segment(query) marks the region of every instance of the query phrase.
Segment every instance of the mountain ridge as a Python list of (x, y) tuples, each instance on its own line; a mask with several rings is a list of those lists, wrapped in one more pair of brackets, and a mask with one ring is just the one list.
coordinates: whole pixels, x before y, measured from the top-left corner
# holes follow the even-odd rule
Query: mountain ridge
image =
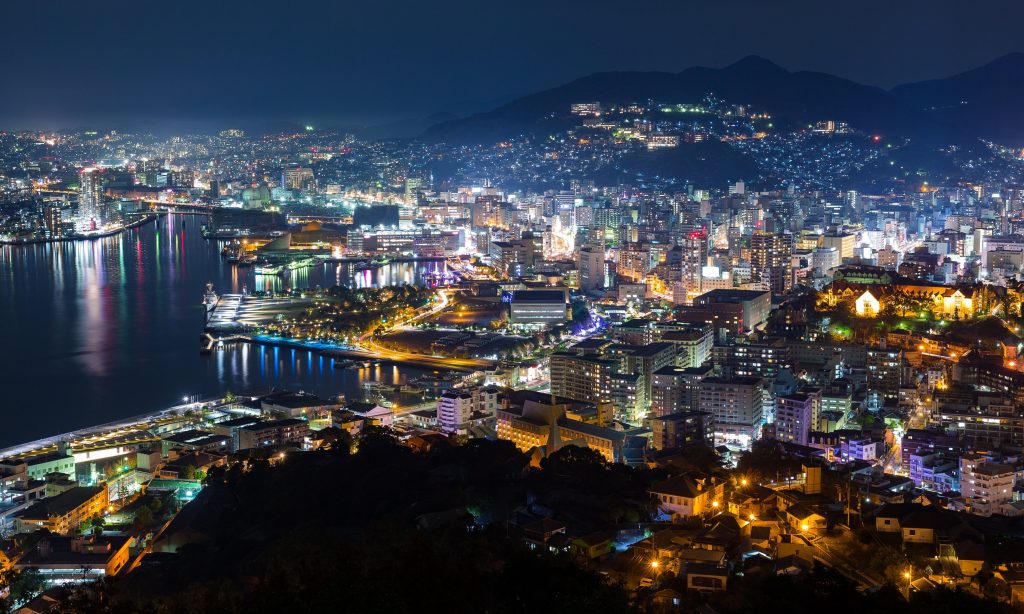
[[(1020, 92), (1024, 95), (1024, 52), (1005, 55), (983, 66), (942, 79), (905, 84), (889, 90), (860, 83), (828, 73), (809, 71), (791, 71), (759, 55), (750, 55), (722, 68), (694, 66), (675, 73), (660, 71), (608, 71), (589, 74), (555, 87), (528, 94), (485, 112), (436, 124), (420, 134), (427, 141), (452, 141), (493, 142), (542, 128), (560, 127), (543, 120), (567, 116), (570, 103), (592, 101), (614, 104), (652, 100), (663, 102), (696, 102), (709, 93), (732, 104), (746, 104), (771, 113), (782, 122), (804, 123), (828, 119), (843, 121), (860, 130), (910, 138), (931, 145), (971, 145), (976, 138), (990, 138), (999, 133), (1024, 141), (1024, 118), (1013, 112), (1012, 103), (997, 96), (998, 84), (1007, 80), (1006, 74), (1021, 74)], [(986, 93), (976, 107), (985, 113), (924, 113), (920, 112), (943, 91), (959, 92), (967, 87)]]

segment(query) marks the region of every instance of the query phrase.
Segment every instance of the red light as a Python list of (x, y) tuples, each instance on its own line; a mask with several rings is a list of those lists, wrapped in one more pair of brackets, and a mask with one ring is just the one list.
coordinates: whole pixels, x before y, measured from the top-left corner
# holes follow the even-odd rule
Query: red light
[(871, 138), (874, 142), (878, 142), (882, 140), (880, 139), (883, 138), (879, 135), (875, 135)]

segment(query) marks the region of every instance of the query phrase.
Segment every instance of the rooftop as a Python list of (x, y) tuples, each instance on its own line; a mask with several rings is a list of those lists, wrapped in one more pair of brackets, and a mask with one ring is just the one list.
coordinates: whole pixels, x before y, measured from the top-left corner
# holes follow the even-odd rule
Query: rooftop
[(54, 496), (40, 500), (29, 507), (14, 514), (16, 518), (35, 519), (45, 520), (54, 517), (62, 516), (81, 506), (104, 490), (106, 486), (79, 486)]

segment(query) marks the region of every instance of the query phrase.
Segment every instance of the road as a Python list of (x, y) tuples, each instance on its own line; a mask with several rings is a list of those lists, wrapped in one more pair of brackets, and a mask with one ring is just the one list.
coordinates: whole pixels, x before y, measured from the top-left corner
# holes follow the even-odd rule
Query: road
[[(357, 348), (372, 354), (379, 358), (400, 361), (416, 362), (441, 368), (457, 367), (464, 369), (475, 369), (486, 368), (494, 366), (494, 361), (484, 359), (452, 358), (388, 349), (378, 344), (372, 334), (366, 333), (353, 345)], [(428, 309), (424, 310), (403, 322), (396, 322), (393, 328), (401, 328), (439, 313), (451, 305), (447, 289), (438, 289), (439, 300)]]
[[(851, 580), (857, 583), (860, 588), (865, 589), (876, 588), (882, 586), (884, 582), (870, 576), (858, 568), (843, 555), (835, 550), (832, 543), (838, 538), (812, 535), (806, 535), (804, 540), (815, 549), (816, 555), (823, 562)], [(840, 531), (849, 532), (841, 527), (836, 528)]]

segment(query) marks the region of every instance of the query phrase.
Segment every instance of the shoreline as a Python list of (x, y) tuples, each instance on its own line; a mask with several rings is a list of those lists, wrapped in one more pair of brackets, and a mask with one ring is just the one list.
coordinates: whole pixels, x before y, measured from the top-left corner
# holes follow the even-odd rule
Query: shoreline
[(47, 238), (38, 238), (23, 240), (0, 240), (0, 245), (10, 245), (14, 246), (72, 242), (83, 241), (90, 241), (117, 235), (131, 229), (137, 228), (153, 221), (166, 214), (158, 212), (151, 212), (145, 214), (139, 219), (126, 224), (119, 228), (92, 235), (86, 236), (63, 237), (46, 239)]
[(208, 399), (189, 403), (185, 403), (96, 425), (88, 426), (55, 435), (47, 436), (30, 441), (5, 447), (0, 450), (0, 459), (4, 459), (30, 453), (56, 445), (60, 441), (80, 438), (128, 427), (134, 427), (171, 414), (171, 412), (182, 412), (193, 407), (212, 401)]

